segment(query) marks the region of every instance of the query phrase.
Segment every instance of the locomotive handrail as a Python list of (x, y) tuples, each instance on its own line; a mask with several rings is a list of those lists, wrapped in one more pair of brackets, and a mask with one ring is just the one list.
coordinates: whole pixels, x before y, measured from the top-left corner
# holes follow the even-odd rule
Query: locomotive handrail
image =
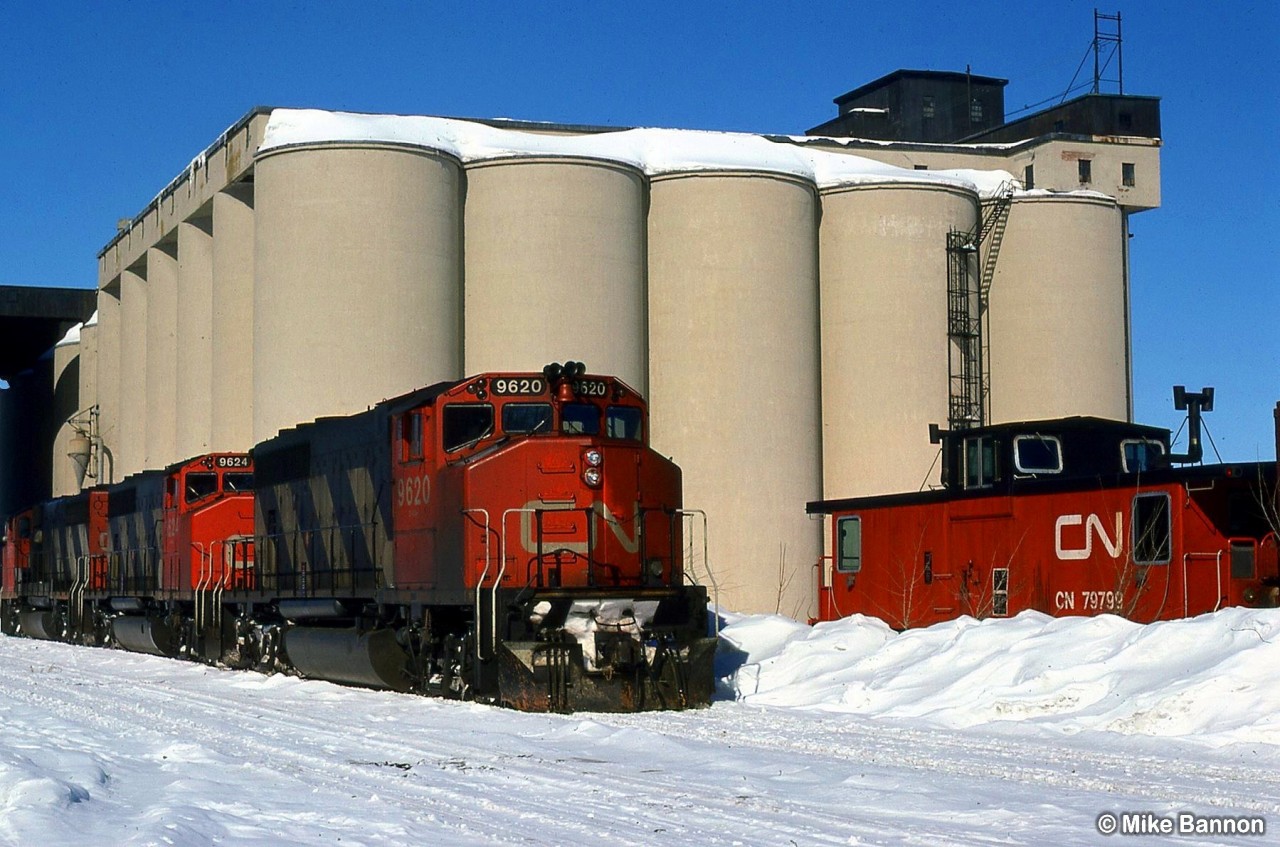
[[(471, 513), (484, 514), (485, 564), (477, 583), (475, 603), (475, 618), (478, 629), (481, 616), (481, 593), (484, 581), (489, 571), (491, 556), (491, 542), (490, 519), (488, 510), (483, 508), (470, 508), (462, 510), (464, 514)], [(477, 636), (477, 658), (483, 661), (480, 641)]]
[(191, 547), (195, 549), (199, 557), (200, 566), (198, 578), (194, 588), (195, 622), (197, 633), (203, 628), (204, 610), (201, 595), (204, 589), (206, 578), (205, 574), (206, 552), (204, 546), (201, 542), (191, 542)]
[[(683, 517), (701, 517), (703, 533), (703, 563), (708, 579), (711, 583), (713, 591), (713, 599), (716, 606), (716, 613), (714, 617), (714, 633), (717, 638), (719, 634), (719, 612), (718, 583), (715, 577), (709, 561), (708, 519), (705, 510), (699, 509), (680, 509), (675, 512)], [(689, 559), (692, 566), (692, 552)]]
[[(510, 508), (504, 511), (501, 519), (500, 548), (500, 558), (499, 569), (491, 593), (490, 619), (491, 627), (491, 643), (496, 655), (497, 632), (496, 596), (505, 572), (507, 564), (506, 543), (507, 539), (506, 522), (510, 513), (527, 513), (536, 515), (539, 510), (526, 507)], [(479, 621), (477, 619), (477, 657), (480, 657)], [(477, 585), (477, 599), (483, 586)]]

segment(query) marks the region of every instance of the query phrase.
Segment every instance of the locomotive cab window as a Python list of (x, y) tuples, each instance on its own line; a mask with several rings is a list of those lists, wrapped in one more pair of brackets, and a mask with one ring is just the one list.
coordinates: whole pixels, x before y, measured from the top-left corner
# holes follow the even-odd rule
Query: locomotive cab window
[(1138, 494), (1133, 500), (1131, 517), (1133, 558), (1136, 564), (1167, 564), (1171, 558), (1171, 528), (1170, 497), (1167, 493)]
[(401, 415), (399, 421), (401, 444), (401, 461), (407, 462), (421, 460), (423, 456), (423, 437), (422, 416), (420, 411), (415, 410)]
[(444, 450), (450, 452), (458, 450), (476, 442), (492, 433), (494, 424), (493, 406), (486, 404), (452, 404), (444, 407), (442, 415), (442, 436)]
[(198, 473), (188, 473), (185, 479), (185, 499), (188, 504), (216, 493), (218, 489), (217, 474), (210, 472), (202, 472)]
[(508, 403), (502, 407), (502, 431), (507, 434), (522, 434), (548, 432), (552, 429), (552, 406), (546, 403)]
[(964, 439), (964, 488), (983, 488), (992, 486), (997, 479), (996, 445), (994, 437), (972, 437)]
[(563, 406), (561, 412), (561, 432), (568, 434), (574, 434), (597, 435), (600, 430), (600, 410), (596, 405), (579, 403), (570, 403)]
[(839, 552), (836, 565), (839, 572), (844, 573), (857, 573), (861, 570), (862, 554), (862, 539), (861, 520), (859, 516), (840, 518), (837, 525), (838, 529)]
[(1123, 465), (1125, 472), (1134, 473), (1146, 471), (1157, 467), (1159, 460), (1164, 454), (1164, 447), (1160, 442), (1144, 439), (1132, 439), (1122, 441), (1121, 445)]
[(1026, 474), (1055, 474), (1063, 471), (1063, 461), (1060, 441), (1055, 437), (1048, 436), (1020, 435), (1014, 437), (1014, 450), (1015, 468), (1018, 472)]
[(606, 435), (610, 438), (638, 441), (642, 440), (642, 413), (639, 408), (624, 406), (609, 406), (607, 410)]
[(223, 479), (223, 490), (227, 492), (252, 492), (254, 488), (254, 475), (251, 473), (237, 472), (235, 473), (225, 473)]

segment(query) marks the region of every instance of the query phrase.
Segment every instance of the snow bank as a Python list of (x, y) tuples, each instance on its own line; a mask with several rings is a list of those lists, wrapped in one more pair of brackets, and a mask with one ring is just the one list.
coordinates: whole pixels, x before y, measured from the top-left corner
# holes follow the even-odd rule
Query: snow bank
[(1184, 737), (1218, 746), (1234, 742), (1264, 742), (1280, 746), (1280, 721), (1274, 705), (1280, 701), (1280, 611), (1233, 608), (1188, 620), (1139, 625), (1117, 617), (1055, 618), (1029, 611), (1009, 620), (962, 619), (898, 634), (879, 620), (858, 616), (810, 628), (779, 617), (730, 617), (721, 634), (721, 693), (749, 703), (913, 719), (950, 727), (971, 727), (998, 722), (1024, 722), (1068, 733), (1098, 730), (1134, 735)]
[(556, 135), (493, 127), (470, 121), (424, 116), (374, 115), (313, 110), (277, 109), (271, 112), (259, 154), (294, 146), (333, 143), (384, 143), (420, 147), (446, 153), (465, 163), (506, 158), (548, 156), (596, 159), (631, 166), (649, 175), (718, 170), (772, 173), (808, 180), (820, 188), (890, 182), (946, 185), (968, 189), (987, 197), (1013, 177), (1005, 171), (950, 170), (946, 171), (911, 171), (853, 154), (802, 146), (783, 136), (654, 128), (645, 128), (581, 135)]

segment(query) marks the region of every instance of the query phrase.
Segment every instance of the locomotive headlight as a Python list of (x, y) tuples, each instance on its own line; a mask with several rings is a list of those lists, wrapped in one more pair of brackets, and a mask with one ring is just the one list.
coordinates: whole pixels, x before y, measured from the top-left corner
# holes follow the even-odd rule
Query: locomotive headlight
[(601, 452), (597, 449), (589, 449), (582, 455), (587, 465), (597, 468), (601, 466), (603, 458)]
[(582, 476), (584, 482), (591, 487), (597, 487), (601, 484), (602, 478), (602, 471), (597, 467), (588, 467), (584, 469)]
[(649, 577), (654, 580), (659, 580), (663, 574), (663, 561), (659, 558), (652, 558), (647, 561), (646, 565)]

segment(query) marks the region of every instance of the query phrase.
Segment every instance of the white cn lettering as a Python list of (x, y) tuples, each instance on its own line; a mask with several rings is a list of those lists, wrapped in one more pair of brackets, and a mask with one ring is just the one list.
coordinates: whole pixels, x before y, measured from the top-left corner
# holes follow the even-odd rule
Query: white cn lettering
[[(1079, 514), (1063, 515), (1057, 518), (1055, 525), (1055, 552), (1059, 560), (1082, 560), (1091, 558), (1093, 539), (1095, 534), (1112, 559), (1119, 558), (1122, 544), (1122, 513), (1115, 512), (1115, 522), (1114, 539), (1108, 536), (1106, 528), (1098, 514), (1089, 514), (1086, 522), (1084, 515)], [(1066, 548), (1063, 542), (1063, 527), (1085, 525), (1084, 548)]]

